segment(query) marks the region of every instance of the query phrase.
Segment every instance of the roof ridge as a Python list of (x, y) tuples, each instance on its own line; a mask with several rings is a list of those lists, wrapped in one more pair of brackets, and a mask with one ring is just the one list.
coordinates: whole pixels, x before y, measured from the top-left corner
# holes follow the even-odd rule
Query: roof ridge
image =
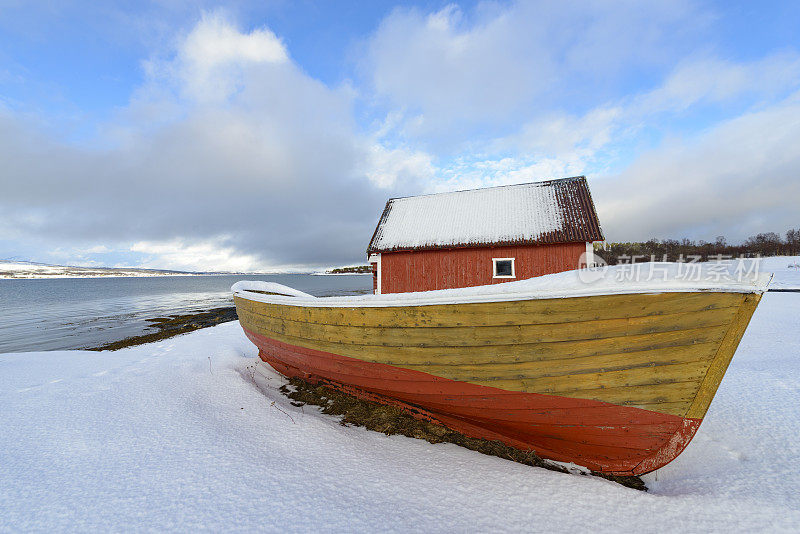
[(460, 190), (451, 191), (447, 191), (417, 195), (412, 195), (400, 197), (392, 197), (388, 199), (388, 203), (397, 200), (444, 195), (458, 193), (462, 193), (495, 189), (510, 188), (514, 187), (535, 185), (542, 186), (550, 185), (558, 183), (576, 181), (587, 178), (584, 174), (576, 176), (532, 182), (526, 182), (515, 184), (509, 184)]

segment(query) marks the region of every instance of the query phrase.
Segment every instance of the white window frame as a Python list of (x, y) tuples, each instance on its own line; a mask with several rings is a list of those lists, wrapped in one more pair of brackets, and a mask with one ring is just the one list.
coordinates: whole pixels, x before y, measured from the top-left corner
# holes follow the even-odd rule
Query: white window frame
[[(515, 265), (515, 258), (492, 258), (492, 262), (493, 278), (502, 278), (511, 279), (516, 278)], [(497, 261), (511, 261), (511, 275), (497, 275)]]

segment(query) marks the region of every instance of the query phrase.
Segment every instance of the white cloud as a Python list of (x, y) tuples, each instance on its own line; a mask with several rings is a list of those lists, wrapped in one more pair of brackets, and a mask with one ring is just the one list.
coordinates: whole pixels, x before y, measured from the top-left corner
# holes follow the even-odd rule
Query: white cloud
[(531, 154), (547, 154), (551, 157), (570, 159), (590, 159), (598, 151), (613, 141), (623, 126), (625, 108), (609, 105), (596, 108), (579, 117), (568, 114), (546, 116), (524, 124), (518, 132), (494, 142), (496, 148), (510, 150)]
[(692, 106), (703, 104), (727, 103), (743, 96), (763, 97), (780, 95), (797, 87), (800, 76), (800, 56), (794, 52), (784, 52), (748, 62), (736, 62), (715, 57), (706, 57), (694, 58), (681, 62), (668, 76), (661, 86), (635, 99), (631, 106), (633, 112), (644, 115), (667, 111), (680, 112)]
[(210, 239), (189, 241), (182, 239), (175, 239), (164, 241), (142, 241), (134, 243), (130, 246), (130, 251), (150, 255), (140, 263), (138, 267), (196, 271), (219, 271), (252, 272), (274, 269), (274, 266), (267, 265), (254, 254), (245, 254), (233, 247), (225, 245), (231, 239), (225, 236), (221, 236)]
[[(731, 118), (781, 98), (799, 87), (800, 55), (790, 50), (740, 62), (711, 54), (703, 31), (714, 17), (692, 2), (590, 2), (577, 9), (569, 3), (546, 2), (538, 3), (515, 2), (508, 4), (483, 4), (469, 11), (453, 5), (428, 13), (414, 9), (397, 9), (382, 22), (368, 43), (365, 70), (377, 96), (386, 100), (387, 119), (380, 129), (380, 135), (456, 163), (446, 165), (429, 187), (436, 190), (469, 187), (518, 179), (552, 178), (564, 174), (593, 174), (615, 172), (630, 162), (636, 152), (658, 142), (663, 135), (681, 135), (671, 125), (693, 113), (701, 117), (708, 108), (714, 107), (714, 121), (724, 112)], [(491, 161), (513, 162), (514, 171), (505, 171), (500, 179), (493, 170), (476, 164)], [(633, 78), (640, 84), (634, 93), (624, 94)]]
[(515, 158), (510, 157), (499, 159), (476, 160), (469, 158), (460, 158), (441, 170), (442, 179), (428, 184), (427, 192), (439, 192), (487, 187), (531, 182), (577, 175), (581, 173), (583, 166), (580, 160), (569, 161), (556, 158), (545, 157), (534, 159)]
[[(800, 183), (795, 170), (800, 167), (800, 156), (795, 139), (800, 135), (800, 110), (796, 95), (781, 101), (781, 97), (800, 88), (800, 54), (785, 52), (742, 63), (707, 56), (682, 60), (656, 88), (599, 104), (582, 115), (550, 113), (535, 117), (514, 132), (483, 145), (484, 152), (474, 156), (461, 156), (439, 170), (437, 180), (429, 182), (427, 190), (442, 191), (517, 183), (589, 173), (598, 209), (610, 240), (624, 240), (686, 236), (707, 241), (722, 234), (735, 241), (761, 231), (782, 231), (800, 225), (797, 215), (800, 204)], [(730, 115), (709, 126), (702, 134), (670, 135), (664, 124), (693, 112), (720, 105)], [(627, 150), (649, 135), (655, 147), (640, 155), (627, 154), (634, 162), (617, 161), (617, 151)]]
[(652, 237), (686, 237), (711, 240), (719, 234), (735, 240), (763, 231), (782, 231), (799, 226), (800, 186), (800, 145), (796, 141), (800, 136), (800, 93), (776, 105), (720, 123), (695, 139), (668, 142), (642, 155), (621, 174), (594, 180), (592, 184), (597, 207), (608, 239), (614, 241), (646, 239)]
[(85, 249), (83, 252), (87, 254), (101, 254), (111, 252), (110, 248), (104, 245), (95, 245)]
[[(591, 169), (596, 173), (604, 173), (620, 164), (616, 159), (616, 151), (646, 132), (662, 135), (667, 121), (683, 115), (691, 108), (699, 109), (723, 103), (734, 117), (746, 113), (749, 108), (763, 106), (776, 96), (784, 96), (790, 91), (800, 88), (800, 54), (785, 52), (780, 54), (742, 63), (708, 57), (684, 61), (667, 75), (661, 85), (649, 91), (601, 104), (580, 116), (567, 113), (542, 115), (522, 125), (517, 132), (494, 140), (489, 146), (491, 150), (501, 153), (525, 154), (516, 158), (518, 167), (527, 167), (530, 160), (559, 160), (581, 173)], [(738, 100), (743, 100), (739, 105), (732, 104)]]
[(416, 123), (407, 125), (406, 134), (430, 140), (447, 136), (460, 140), (475, 138), (477, 125), (504, 126), (529, 120), (542, 112), (567, 106), (585, 107), (613, 95), (620, 75), (672, 61), (693, 44), (683, 34), (704, 23), (707, 17), (687, 2), (590, 2), (577, 9), (572, 4), (560, 2), (519, 2), (504, 6), (483, 4), (468, 13), (453, 5), (427, 15), (415, 9), (397, 9), (384, 20), (369, 42), (366, 68), (376, 92), (395, 106), (408, 110)]
[(284, 62), (288, 60), (288, 54), (281, 40), (270, 29), (263, 28), (247, 33), (243, 33), (231, 25), (230, 21), (219, 13), (204, 14), (199, 22), (180, 45), (179, 54), (185, 62), (197, 68), (210, 69), (221, 64), (250, 62), (254, 63), (267, 62)]
[(203, 101), (216, 101), (223, 100), (240, 88), (236, 83), (240, 69), (259, 64), (281, 64), (289, 61), (287, 50), (280, 39), (268, 29), (264, 28), (247, 33), (241, 32), (219, 12), (204, 15), (200, 21), (179, 45), (175, 70), (183, 85), (184, 92), (192, 98)]
[(433, 163), (431, 155), (421, 151), (414, 151), (403, 148), (389, 149), (375, 142), (370, 148), (370, 154), (366, 162), (366, 174), (372, 183), (381, 188), (389, 188), (402, 185), (405, 189), (422, 186), (434, 180), (436, 173), (436, 169)]
[[(118, 122), (108, 125), (115, 143), (102, 143), (106, 148), (86, 150), (62, 143), (12, 113), (0, 111), (0, 159), (7, 164), (0, 176), (0, 212), (7, 223), (5, 232), (22, 240), (36, 235), (60, 244), (98, 242), (116, 245), (141, 241), (153, 250), (152, 267), (161, 260), (174, 267), (197, 265), (210, 269), (349, 263), (360, 261), (389, 192), (369, 180), (409, 181), (418, 173), (429, 173), (430, 160), (418, 152), (377, 148), (372, 137), (358, 132), (353, 119), (353, 92), (348, 88), (331, 88), (307, 75), (284, 54), (277, 38), (265, 29), (242, 32), (232, 22), (206, 15), (166, 59), (150, 61), (150, 79)], [(215, 57), (203, 60), (203, 49), (222, 46)], [(225, 242), (214, 241), (218, 235), (230, 236)], [(173, 247), (156, 249), (158, 243)]]
[(502, 15), (487, 23), (470, 29), (461, 29), (462, 13), (458, 7), (451, 5), (438, 12), (425, 16), (416, 11), (397, 10), (384, 21), (372, 41), (370, 48), (375, 88), (399, 104), (421, 109), (424, 114), (451, 116), (465, 112), (482, 116), (508, 112), (524, 99), (526, 90), (533, 84), (542, 82), (535, 77), (536, 68), (523, 67), (520, 48), (513, 40), (514, 32), (509, 31), (512, 24), (507, 15)]

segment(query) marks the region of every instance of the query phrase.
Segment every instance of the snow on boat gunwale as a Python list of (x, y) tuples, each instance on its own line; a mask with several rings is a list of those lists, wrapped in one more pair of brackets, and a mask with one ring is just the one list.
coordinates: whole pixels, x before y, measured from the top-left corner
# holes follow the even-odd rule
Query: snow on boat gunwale
[[(653, 262), (631, 265), (619, 265), (561, 272), (528, 279), (497, 284), (405, 293), (322, 297), (317, 297), (277, 283), (256, 281), (237, 282), (230, 288), (234, 295), (247, 295), (247, 299), (268, 303), (282, 303), (312, 307), (340, 306), (347, 307), (426, 306), (430, 305), (579, 297), (619, 294), (681, 292), (744, 292), (763, 293), (770, 284), (772, 274), (749, 268), (751, 272), (740, 272), (734, 264), (685, 264), (669, 262)], [(691, 275), (685, 275), (686, 265), (691, 265)]]

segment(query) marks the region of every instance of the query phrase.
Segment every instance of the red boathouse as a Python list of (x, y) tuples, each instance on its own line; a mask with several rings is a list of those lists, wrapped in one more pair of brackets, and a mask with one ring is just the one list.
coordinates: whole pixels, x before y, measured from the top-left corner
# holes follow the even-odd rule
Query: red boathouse
[(375, 294), (397, 293), (475, 286), (529, 278), (578, 268), (583, 254), (587, 263), (593, 262), (593, 242), (604, 239), (585, 176), (548, 181), (392, 199), (388, 201), (366, 252), (373, 267), (373, 285)]

